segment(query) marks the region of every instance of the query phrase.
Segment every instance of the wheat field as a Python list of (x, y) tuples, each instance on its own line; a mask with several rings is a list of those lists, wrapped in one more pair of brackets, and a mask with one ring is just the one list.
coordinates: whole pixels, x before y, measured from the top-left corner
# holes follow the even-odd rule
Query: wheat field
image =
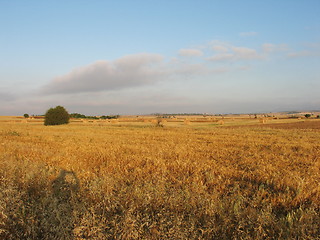
[(156, 127), (152, 122), (146, 121), (128, 123), (122, 122), (93, 123), (73, 122), (67, 125), (55, 126), (44, 126), (41, 121), (27, 122), (4, 120), (0, 123), (0, 239), (320, 239), (320, 138), (320, 120), (305, 122), (261, 124), (257, 121), (231, 120), (221, 124), (212, 122), (183, 124), (185, 122), (165, 122), (164, 126)]

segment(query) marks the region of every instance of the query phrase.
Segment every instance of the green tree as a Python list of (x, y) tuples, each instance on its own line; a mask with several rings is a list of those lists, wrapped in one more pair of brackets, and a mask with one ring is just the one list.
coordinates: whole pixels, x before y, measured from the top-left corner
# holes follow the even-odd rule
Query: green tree
[(23, 116), (26, 118), (29, 118), (29, 114), (25, 113)]
[(306, 118), (310, 118), (311, 116), (311, 114), (306, 114), (304, 115)]
[(76, 113), (71, 113), (70, 116), (72, 118), (86, 118), (86, 116), (82, 114)]
[(56, 106), (55, 108), (51, 108), (46, 112), (45, 116), (45, 120), (44, 125), (55, 125), (68, 124), (69, 122), (69, 118), (70, 118), (69, 114), (64, 107), (60, 106)]

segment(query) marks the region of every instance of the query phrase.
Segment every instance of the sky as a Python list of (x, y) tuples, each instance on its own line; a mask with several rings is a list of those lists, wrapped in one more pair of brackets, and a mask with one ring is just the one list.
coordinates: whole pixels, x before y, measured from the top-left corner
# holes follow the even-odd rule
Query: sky
[(63, 106), (71, 113), (80, 113), (88, 115), (171, 113), (252, 113), (301, 110), (320, 110), (320, 0), (270, 0), (266, 1), (246, 0), (193, 0), (126, 0), (109, 1), (97, 0), (72, 0), (64, 1), (42, 0), (0, 0), (0, 115), (44, 114), (49, 108), (59, 105)]

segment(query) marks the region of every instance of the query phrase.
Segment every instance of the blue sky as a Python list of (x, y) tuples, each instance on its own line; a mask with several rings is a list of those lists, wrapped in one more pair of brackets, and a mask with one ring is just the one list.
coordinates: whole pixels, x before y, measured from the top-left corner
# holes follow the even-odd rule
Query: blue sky
[(104, 114), (142, 114), (158, 112), (168, 113), (181, 112), (238, 113), (267, 112), (289, 110), (320, 109), (320, 100), (318, 92), (320, 84), (320, 0), (246, 1), (150, 1), (98, 1), (93, 0), (61, 1), (30, 1), (0, 0), (0, 115), (43, 114), (48, 108), (58, 105), (64, 105), (69, 111), (95, 115)]

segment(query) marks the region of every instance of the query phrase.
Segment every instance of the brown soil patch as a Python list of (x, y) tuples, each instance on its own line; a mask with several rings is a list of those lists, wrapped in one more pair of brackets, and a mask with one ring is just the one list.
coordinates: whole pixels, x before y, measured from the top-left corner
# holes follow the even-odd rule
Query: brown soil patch
[(262, 124), (249, 125), (237, 126), (232, 126), (232, 128), (245, 127), (259, 127), (264, 128), (283, 129), (320, 129), (320, 121), (300, 121), (302, 122), (286, 123), (280, 123)]

